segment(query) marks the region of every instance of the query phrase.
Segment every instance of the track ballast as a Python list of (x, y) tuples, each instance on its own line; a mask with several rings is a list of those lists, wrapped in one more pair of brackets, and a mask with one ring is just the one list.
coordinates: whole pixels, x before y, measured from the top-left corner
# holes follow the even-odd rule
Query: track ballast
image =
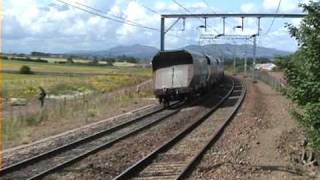
[(208, 148), (217, 141), (218, 137), (222, 134), (223, 130), (233, 117), (240, 106), (245, 96), (246, 88), (239, 80), (233, 80), (233, 85), (225, 96), (221, 97), (219, 103), (210, 108), (205, 114), (200, 117), (192, 124), (181, 131), (181, 132), (154, 151), (126, 170), (114, 179), (116, 180), (125, 179), (182, 179), (188, 176), (192, 169), (199, 161)]

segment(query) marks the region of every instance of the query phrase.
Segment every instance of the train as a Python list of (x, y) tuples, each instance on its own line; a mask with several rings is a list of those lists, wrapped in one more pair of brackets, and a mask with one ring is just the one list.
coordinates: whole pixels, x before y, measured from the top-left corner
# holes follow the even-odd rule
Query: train
[(153, 88), (155, 96), (158, 98), (159, 102), (168, 105), (172, 101), (180, 100), (185, 99), (192, 97), (196, 94), (201, 94), (208, 91), (212, 87), (220, 82), (224, 76), (224, 63), (219, 58), (215, 58), (208, 55), (202, 54), (188, 50), (183, 49), (181, 50), (159, 51), (152, 59), (153, 83)]

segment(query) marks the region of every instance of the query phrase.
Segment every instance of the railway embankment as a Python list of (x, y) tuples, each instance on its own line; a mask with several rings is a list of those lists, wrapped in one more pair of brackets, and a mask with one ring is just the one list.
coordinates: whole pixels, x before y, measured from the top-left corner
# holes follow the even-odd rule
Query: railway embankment
[(5, 149), (8, 149), (29, 144), (47, 137), (58, 135), (58, 134), (112, 117), (129, 112), (147, 105), (155, 104), (157, 100), (153, 99), (151, 86), (152, 82), (151, 80), (147, 80), (141, 83), (105, 93), (98, 93), (82, 94), (81, 96), (65, 97), (58, 99), (47, 99), (44, 107), (39, 106), (38, 100), (33, 101), (24, 106), (11, 106), (4, 103), (4, 140), (3, 144)]
[[(320, 177), (317, 157), (308, 147), (308, 143), (302, 130), (295, 119), (290, 115), (290, 111), (294, 105), (292, 102), (263, 82), (252, 83), (251, 79), (243, 79), (246, 85), (247, 94), (241, 107), (215, 143), (211, 144), (199, 161), (193, 165), (188, 174), (188, 179), (316, 179)], [(161, 146), (186, 127), (195, 123), (196, 119), (210, 107), (200, 100), (197, 104), (191, 106), (181, 107), (183, 109), (177, 109), (177, 113), (162, 120), (150, 127), (109, 146), (105, 149), (91, 154), (57, 171), (52, 172), (45, 178), (81, 179), (111, 179), (117, 176)], [(204, 121), (203, 128), (199, 125), (198, 131), (190, 132), (188, 136), (197, 141), (181, 141), (174, 150), (179, 150), (168, 154), (169, 159), (160, 165), (163, 165), (174, 160), (179, 161), (197, 151), (196, 144), (200, 145), (204, 140), (203, 135), (209, 136), (214, 133), (212, 129), (219, 127), (215, 125), (229, 113), (224, 112), (234, 104), (234, 97), (240, 96), (237, 87), (229, 102), (222, 105), (218, 111), (210, 116), (211, 121)], [(78, 133), (69, 132), (71, 138), (54, 138), (35, 146), (27, 148), (17, 156), (12, 153), (13, 160), (9, 155), (5, 163), (19, 162), (19, 158), (24, 159), (32, 157), (34, 153), (38, 154), (46, 151), (43, 144), (53, 142), (51, 146), (67, 143), (67, 140), (74, 141), (77, 137), (104, 129), (129, 120), (128, 118), (146, 112), (144, 107), (140, 111), (130, 112), (122, 119), (117, 118), (111, 121), (99, 122), (94, 126), (92, 124)], [(171, 173), (170, 168), (160, 167), (158, 162), (156, 168), (147, 169), (139, 176), (160, 176), (159, 172)], [(223, 96), (223, 86), (213, 91), (215, 96), (208, 98), (201, 98), (212, 103)], [(117, 133), (111, 134), (107, 139), (130, 133), (130, 125)], [(184, 160), (182, 164), (174, 164), (174, 168), (184, 167), (188, 161)], [(141, 126), (150, 123), (152, 119), (141, 120)], [(70, 158), (68, 156), (57, 156), (59, 161)], [(40, 166), (33, 169), (41, 170), (47, 166)], [(156, 106), (148, 106), (147, 109), (154, 110)], [(83, 150), (87, 150), (94, 146), (87, 148), (83, 145)], [(22, 168), (20, 175), (26, 175)], [(176, 110), (174, 109), (167, 109), (168, 112)], [(82, 149), (77, 147), (75, 151)], [(199, 138), (196, 132), (200, 133)]]
[(275, 91), (263, 82), (253, 83), (247, 79), (247, 87), (248, 89), (247, 96), (242, 107), (232, 122), (226, 129), (223, 135), (215, 147), (214, 145), (203, 158), (196, 171), (194, 171), (190, 179), (316, 179), (320, 177), (318, 164), (316, 157), (308, 147), (305, 135), (295, 119), (289, 114), (294, 104), (280, 93)]

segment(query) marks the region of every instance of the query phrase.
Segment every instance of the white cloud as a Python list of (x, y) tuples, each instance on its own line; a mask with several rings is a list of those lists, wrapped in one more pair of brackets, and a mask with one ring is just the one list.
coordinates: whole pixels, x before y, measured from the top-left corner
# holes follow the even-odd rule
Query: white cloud
[(257, 10), (257, 6), (256, 8), (255, 4), (251, 3), (244, 3), (246, 4), (242, 4), (240, 8), (242, 12), (248, 13), (251, 12), (259, 12)]
[(156, 2), (155, 3), (155, 9), (159, 11), (160, 10), (162, 10), (166, 8), (166, 3), (162, 1), (158, 1)]
[(290, 22), (291, 24), (297, 27), (299, 27), (302, 20), (303, 19), (292, 19)]
[[(121, 44), (132, 44), (139, 43), (159, 47), (159, 32), (150, 30), (143, 29), (125, 24), (117, 23), (107, 19), (89, 14), (85, 12), (58, 3), (46, 5), (35, 0), (11, 0), (5, 2), (4, 15), (5, 15), (3, 32), (4, 46), (4, 50), (29, 52), (30, 51), (39, 51), (62, 52), (83, 49), (100, 50)], [(108, 1), (98, 0), (84, 1), (86, 0), (68, 0), (73, 3), (80, 2), (100, 10), (110, 16), (119, 16), (125, 18), (127, 22), (135, 22), (142, 25), (159, 29), (160, 23), (160, 16), (150, 12), (141, 5), (147, 5), (140, 0), (139, 1), (117, 0), (112, 0)], [(196, 19), (191, 20), (187, 18), (185, 31), (181, 31), (182, 25), (182, 20), (168, 33), (172, 34), (166, 37), (166, 48), (178, 48), (188, 44), (197, 44), (199, 36), (199, 29), (196, 28), (203, 23)], [(170, 1), (161, 1), (159, 0), (147, 6), (162, 13), (186, 13), (183, 9), (176, 4)], [(233, 30), (231, 27), (240, 23), (240, 19), (228, 19), (227, 29), (227, 33), (231, 33), (248, 34), (256, 32), (256, 19), (245, 19), (245, 31)], [(186, 3), (179, 1), (187, 8), (193, 12), (197, 13), (202, 12), (212, 12), (212, 9), (202, 2)], [(256, 12), (258, 5), (251, 3), (242, 4), (239, 10), (243, 12)], [(220, 32), (222, 31), (221, 19), (209, 19), (208, 24)], [(262, 9), (269, 12), (277, 7), (267, 4), (272, 2), (277, 4), (277, 0), (264, 0)], [(166, 26), (169, 27), (174, 20), (166, 20)], [(284, 3), (282, 6), (288, 10), (294, 9), (293, 6), (286, 7)], [(283, 3), (294, 1), (292, 0), (283, 0)], [(215, 9), (218, 13), (226, 11)], [(175, 36), (183, 37), (177, 39)], [(273, 43), (270, 39), (269, 43)]]
[(205, 9), (209, 7), (203, 2), (197, 2), (193, 4), (190, 6), (190, 7), (194, 9), (200, 8), (201, 9)]
[[(279, 11), (284, 13), (284, 12), (288, 13), (289, 12), (298, 12), (302, 10), (298, 7), (298, 2), (295, 0), (282, 0), (281, 2)], [(274, 10), (274, 12), (277, 8), (279, 3), (279, 0), (264, 0), (263, 3), (263, 5), (264, 9), (269, 11)]]

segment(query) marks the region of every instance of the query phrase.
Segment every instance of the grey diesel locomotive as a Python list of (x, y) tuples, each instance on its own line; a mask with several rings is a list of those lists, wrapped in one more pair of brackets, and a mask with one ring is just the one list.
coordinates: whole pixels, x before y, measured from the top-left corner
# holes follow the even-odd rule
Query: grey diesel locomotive
[(219, 59), (215, 58), (205, 55), (185, 50), (177, 50), (173, 51), (161, 51), (155, 55), (152, 61), (154, 93), (161, 103), (168, 104), (170, 101), (183, 99), (197, 93), (206, 91), (215, 84), (218, 83), (223, 76), (224, 73), (223, 64)]

